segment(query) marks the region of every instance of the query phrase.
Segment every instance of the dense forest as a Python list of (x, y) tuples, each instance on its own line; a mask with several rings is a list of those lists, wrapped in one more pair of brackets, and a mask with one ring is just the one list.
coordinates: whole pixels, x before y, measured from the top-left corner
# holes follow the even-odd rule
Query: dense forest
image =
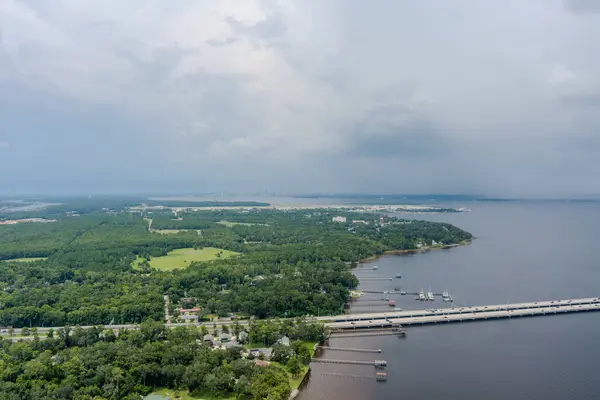
[[(270, 209), (173, 212), (169, 210), (129, 211), (126, 202), (112, 201), (113, 209), (104, 201), (95, 207), (85, 201), (85, 213), (73, 214), (68, 203), (33, 212), (29, 216), (46, 217), (52, 212), (53, 223), (21, 223), (13, 225), (0, 225), (0, 261), (0, 325), (16, 327), (79, 325), (138, 323), (146, 319), (164, 320), (164, 295), (171, 297), (171, 308), (185, 297), (193, 297), (204, 313), (225, 316), (233, 313), (260, 318), (340, 313), (349, 293), (358, 283), (347, 264), (390, 250), (413, 249), (433, 243), (450, 244), (471, 240), (471, 234), (449, 224), (397, 219), (386, 215), (381, 226), (379, 215), (325, 210), (293, 210), (283, 211)], [(240, 252), (241, 256), (207, 262), (191, 262), (187, 268), (168, 272), (152, 269), (147, 262), (136, 267), (134, 260), (163, 256), (173, 249), (213, 247)], [(10, 260), (25, 257), (47, 257), (33, 262), (19, 262)], [(161, 234), (159, 229), (180, 229), (179, 233)], [(346, 217), (347, 223), (333, 222), (335, 216)], [(55, 214), (53, 207), (58, 207), (65, 212)]]
[[(206, 330), (184, 327), (168, 329), (160, 322), (147, 321), (141, 324), (138, 330), (121, 330), (116, 333), (112, 330), (93, 327), (87, 329), (66, 327), (40, 338), (36, 332), (32, 341), (0, 340), (0, 398), (4, 400), (22, 400), (26, 399), (47, 400), (53, 399), (100, 400), (105, 399), (136, 400), (160, 387), (183, 392), (223, 395), (233, 394), (242, 398), (286, 400), (291, 392), (289, 377), (297, 375), (310, 360), (310, 351), (301, 341), (321, 341), (325, 334), (323, 326), (309, 323), (300, 319), (295, 321), (287, 320), (282, 323), (271, 321), (256, 323), (249, 326), (249, 337), (256, 341), (274, 341), (284, 334), (292, 340), (290, 346), (274, 345), (272, 360), (278, 362), (268, 366), (258, 366), (243, 347), (231, 347), (224, 350), (211, 348), (203, 339)], [(241, 331), (242, 327), (234, 325), (233, 330)]]

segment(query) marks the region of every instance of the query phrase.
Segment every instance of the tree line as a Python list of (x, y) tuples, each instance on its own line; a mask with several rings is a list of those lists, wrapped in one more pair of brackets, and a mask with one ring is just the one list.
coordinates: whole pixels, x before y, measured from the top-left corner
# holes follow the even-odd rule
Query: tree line
[[(449, 224), (398, 219), (386, 217), (383, 226), (379, 226), (379, 215), (321, 210), (302, 210), (204, 211), (183, 214), (183, 220), (208, 222), (200, 237), (195, 231), (166, 235), (149, 232), (147, 222), (139, 215), (123, 212), (113, 214), (97, 210), (78, 217), (59, 216), (56, 223), (0, 226), (0, 258), (47, 256), (46, 260), (29, 263), (3, 261), (0, 270), (0, 325), (17, 327), (108, 324), (113, 323), (138, 323), (146, 319), (160, 320), (164, 318), (163, 294), (169, 295), (174, 306), (184, 297), (194, 297), (204, 313), (227, 316), (232, 313), (261, 318), (310, 315), (328, 315), (340, 313), (351, 289), (359, 283), (348, 269), (348, 264), (389, 250), (412, 249), (432, 241), (443, 244), (458, 243), (471, 238), (471, 234)], [(174, 248), (211, 246), (241, 252), (242, 256), (229, 259), (192, 263), (184, 270), (165, 272), (132, 266), (137, 257), (149, 258), (165, 255)], [(349, 218), (347, 223), (331, 222), (337, 214)], [(240, 222), (244, 225), (223, 226), (219, 221)], [(352, 219), (364, 220), (368, 224), (351, 224)]]
[(250, 327), (250, 335), (257, 336), (286, 333), (293, 339), (290, 346), (276, 347), (273, 356), (279, 364), (268, 366), (258, 366), (242, 347), (232, 347), (225, 350), (213, 349), (203, 341), (203, 331), (196, 328), (182, 327), (167, 330), (162, 323), (151, 321), (143, 322), (138, 330), (119, 330), (116, 334), (113, 330), (98, 328), (64, 327), (41, 338), (35, 331), (33, 341), (0, 340), (0, 398), (8, 400), (34, 399), (39, 400), (62, 399), (91, 400), (113, 399), (136, 400), (158, 388), (168, 388), (174, 391), (220, 395), (235, 395), (243, 398), (283, 400), (289, 397), (291, 390), (289, 378), (299, 373), (310, 360), (310, 351), (298, 339), (319, 339), (324, 333), (322, 326), (299, 320), (284, 322), (261, 322)]

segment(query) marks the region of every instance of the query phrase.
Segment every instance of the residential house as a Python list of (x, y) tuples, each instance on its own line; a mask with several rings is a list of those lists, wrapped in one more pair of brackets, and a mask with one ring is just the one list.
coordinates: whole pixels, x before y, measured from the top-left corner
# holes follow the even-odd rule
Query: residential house
[(206, 343), (211, 343), (215, 340), (214, 336), (210, 334), (206, 334), (205, 336), (204, 334), (203, 341)]
[(264, 359), (265, 358), (269, 360), (272, 354), (272, 349), (270, 348), (257, 348), (255, 349), (250, 349), (249, 352), (253, 357), (257, 358), (261, 355), (263, 355)]
[(198, 308), (194, 308), (188, 309), (180, 308), (179, 311), (181, 316), (186, 315), (197, 315), (197, 313), (202, 309)]
[(225, 333), (221, 333), (219, 336), (219, 340), (223, 343), (226, 342), (230, 342), (232, 340), (232, 336), (229, 334)]
[(262, 367), (267, 367), (271, 365), (272, 364), (268, 361), (256, 359), (254, 360), (255, 364), (256, 365)]
[(240, 345), (234, 340), (227, 342), (222, 342), (221, 346), (219, 346), (223, 349), (226, 349), (234, 347), (238, 347)]

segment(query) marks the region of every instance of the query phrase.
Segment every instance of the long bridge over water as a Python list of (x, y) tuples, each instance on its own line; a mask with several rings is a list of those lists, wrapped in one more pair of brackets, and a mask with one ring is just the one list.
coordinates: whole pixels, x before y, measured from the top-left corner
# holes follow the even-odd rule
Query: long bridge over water
[(396, 311), (373, 313), (353, 314), (328, 317), (318, 317), (317, 319), (323, 322), (332, 329), (358, 329), (375, 327), (379, 328), (392, 327), (400, 325), (412, 325), (457, 322), (465, 322), (481, 320), (551, 315), (591, 311), (600, 311), (600, 297), (594, 298), (572, 299), (494, 305), (446, 308), (437, 309)]

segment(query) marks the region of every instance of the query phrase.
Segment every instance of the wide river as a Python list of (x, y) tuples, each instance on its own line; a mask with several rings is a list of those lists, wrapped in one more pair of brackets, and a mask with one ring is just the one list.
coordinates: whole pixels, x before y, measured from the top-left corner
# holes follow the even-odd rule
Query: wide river
[[(381, 358), (388, 360), (388, 382), (375, 382), (373, 367), (313, 363), (310, 380), (296, 399), (303, 400), (328, 399), (459, 399), (464, 400), (517, 399), (600, 399), (600, 312), (506, 320), (408, 327), (406, 339), (387, 336), (331, 340), (329, 345), (362, 348), (382, 348), (383, 355), (326, 351), (324, 358), (366, 360)], [(396, 285), (409, 292), (431, 289), (435, 292), (449, 291), (457, 304), (478, 305), (600, 296), (600, 203), (465, 203), (473, 212), (456, 214), (419, 215), (415, 218), (448, 222), (472, 232), (477, 238), (470, 246), (405, 256), (385, 256), (367, 265), (379, 265), (378, 271), (358, 270), (357, 275), (391, 277), (400, 272), (404, 278), (391, 281), (362, 281), (360, 288), (367, 290), (392, 290)], [(442, 301), (419, 303), (411, 296), (394, 296), (402, 309), (445, 307)], [(352, 307), (352, 312), (390, 310), (387, 306), (375, 303), (382, 298), (375, 296), (370, 307), (365, 296)]]

